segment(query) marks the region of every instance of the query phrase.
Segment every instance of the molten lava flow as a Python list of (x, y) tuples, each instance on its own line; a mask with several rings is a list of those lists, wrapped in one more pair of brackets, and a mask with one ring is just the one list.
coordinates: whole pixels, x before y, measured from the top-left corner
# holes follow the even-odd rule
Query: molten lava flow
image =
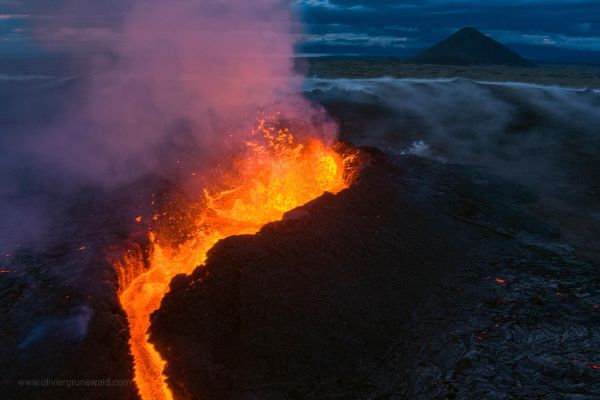
[(325, 192), (339, 192), (347, 186), (344, 176), (351, 157), (342, 158), (336, 151), (317, 140), (310, 140), (302, 144), (297, 144), (289, 130), (276, 128), (277, 122), (273, 119), (260, 120), (258, 128), (253, 130), (244, 155), (236, 159), (227, 171), (219, 171), (217, 178), (224, 187), (213, 192), (206, 190), (189, 239), (177, 245), (168, 244), (170, 240), (162, 240), (158, 232), (150, 232), (151, 251), (148, 269), (144, 266), (141, 254), (128, 254), (117, 266), (121, 288), (120, 301), (127, 314), (131, 335), (130, 344), (135, 364), (135, 380), (143, 399), (171, 399), (172, 395), (166, 384), (163, 374), (165, 362), (149, 341), (147, 333), (150, 325), (150, 316), (160, 305), (161, 300), (168, 290), (170, 280), (177, 274), (188, 274), (205, 262), (207, 252), (217, 241), (232, 235), (256, 233), (265, 223), (280, 220), (284, 213), (320, 196)]

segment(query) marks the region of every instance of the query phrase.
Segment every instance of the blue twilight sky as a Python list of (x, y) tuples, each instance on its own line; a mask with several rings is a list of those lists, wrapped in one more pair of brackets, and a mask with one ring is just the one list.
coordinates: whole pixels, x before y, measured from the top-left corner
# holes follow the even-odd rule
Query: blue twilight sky
[[(547, 59), (566, 57), (584, 60), (592, 52), (600, 52), (600, 0), (407, 0), (403, 1), (383, 0), (293, 0), (303, 19), (305, 35), (298, 49), (300, 53), (387, 55), (400, 57), (410, 55), (442, 39), (463, 26), (474, 26), (530, 58)], [(0, 55), (28, 54), (36, 51), (29, 37), (33, 26), (52, 30), (62, 43), (90, 51), (103, 40), (118, 23), (130, 0), (0, 0)], [(67, 25), (64, 18), (59, 18), (59, 13), (64, 17), (65, 12), (74, 16)]]

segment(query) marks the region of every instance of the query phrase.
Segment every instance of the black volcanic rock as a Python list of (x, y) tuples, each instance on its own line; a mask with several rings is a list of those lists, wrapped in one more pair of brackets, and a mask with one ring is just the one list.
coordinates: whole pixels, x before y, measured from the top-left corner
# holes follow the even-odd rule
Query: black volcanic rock
[(483, 34), (475, 28), (471, 27), (466, 27), (461, 29), (449, 37), (408, 60), (410, 63), (429, 64), (454, 65), (499, 65), (529, 67), (535, 66), (535, 64), (519, 55), (502, 44)]
[[(167, 374), (178, 399), (385, 399), (480, 398), (539, 397), (544, 393), (600, 395), (598, 315), (600, 292), (596, 271), (557, 256), (543, 246), (544, 242), (557, 240), (556, 232), (527, 213), (522, 205), (536, 201), (536, 194), (510, 182), (462, 167), (409, 156), (389, 158), (371, 149), (372, 162), (352, 187), (336, 195), (327, 194), (288, 214), (283, 221), (270, 224), (257, 234), (224, 239), (210, 252), (207, 265), (188, 276), (175, 277), (159, 311), (153, 316), (152, 339), (168, 362)], [(125, 317), (116, 299), (116, 272), (106, 258), (112, 244), (145, 247), (145, 227), (132, 221), (135, 215), (148, 215), (145, 206), (133, 213), (128, 204), (140, 205), (141, 198), (153, 198), (150, 193), (173, 193), (174, 189), (142, 182), (123, 194), (87, 204), (103, 197), (92, 191), (89, 200), (78, 198), (60, 222), (69, 222), (52, 231), (55, 245), (0, 259), (0, 399), (137, 399)], [(23, 379), (51, 382), (30, 387), (18, 384)], [(67, 387), (67, 382), (106, 381), (97, 388), (94, 383)], [(87, 321), (87, 333), (75, 335)]]
[[(519, 188), (498, 180), (473, 185), (470, 177), (464, 177), (437, 163), (407, 157), (394, 161), (377, 156), (351, 188), (336, 195), (327, 194), (304, 206), (290, 218), (266, 226), (257, 234), (231, 237), (220, 242), (210, 251), (206, 265), (189, 276), (178, 276), (171, 282), (171, 289), (152, 318), (151, 339), (169, 363), (166, 372), (177, 399), (347, 399), (388, 398), (384, 386), (401, 378), (401, 372), (420, 357), (413, 355), (384, 368), (378, 367), (380, 361), (393, 354), (403, 354), (407, 349), (394, 347), (405, 336), (410, 315), (430, 296), (448, 299), (443, 307), (435, 310), (436, 318), (443, 319), (448, 307), (462, 294), (455, 291), (452, 296), (443, 294), (442, 285), (453, 280), (473, 263), (483, 259), (486, 266), (509, 255), (518, 258), (527, 251), (513, 238), (515, 232), (535, 232), (542, 237), (551, 237), (555, 234), (524, 214), (516, 211), (517, 203), (531, 201), (530, 197)], [(407, 348), (419, 345), (412, 341)]]
[(167, 183), (156, 179), (144, 179), (113, 191), (89, 188), (60, 199), (64, 201), (64, 209), (55, 209), (56, 216), (43, 241), (25, 244), (9, 257), (5, 253), (0, 259), (0, 399), (23, 400), (65, 400), (69, 399), (104, 400), (140, 400), (134, 381), (133, 360), (128, 342), (130, 337), (127, 319), (117, 297), (118, 280), (113, 261), (127, 251), (147, 247), (147, 229), (144, 223), (137, 223), (134, 218), (139, 215), (151, 215), (154, 210), (151, 201), (163, 192)]

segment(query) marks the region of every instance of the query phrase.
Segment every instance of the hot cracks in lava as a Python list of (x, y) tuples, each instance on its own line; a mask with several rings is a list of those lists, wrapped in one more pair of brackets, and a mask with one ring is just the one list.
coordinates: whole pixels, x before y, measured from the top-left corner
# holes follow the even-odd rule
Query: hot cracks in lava
[(342, 156), (334, 148), (317, 139), (310, 139), (299, 144), (287, 128), (282, 128), (277, 117), (263, 118), (249, 136), (244, 153), (236, 157), (226, 170), (219, 170), (215, 175), (217, 190), (205, 189), (203, 199), (198, 202), (194, 220), (184, 242), (176, 244), (160, 232), (151, 230), (149, 263), (145, 263), (142, 256), (133, 252), (125, 255), (116, 265), (119, 276), (120, 291), (119, 298), (129, 322), (131, 351), (134, 359), (135, 381), (143, 399), (172, 399), (173, 395), (167, 385), (163, 373), (165, 361), (148, 340), (148, 330), (150, 326), (150, 315), (159, 308), (161, 300), (168, 290), (171, 279), (178, 274), (189, 274), (204, 263), (208, 251), (220, 240), (229, 236), (256, 233), (267, 223), (280, 220), (285, 213), (314, 199), (326, 192), (336, 193), (346, 188), (352, 179), (356, 153)]

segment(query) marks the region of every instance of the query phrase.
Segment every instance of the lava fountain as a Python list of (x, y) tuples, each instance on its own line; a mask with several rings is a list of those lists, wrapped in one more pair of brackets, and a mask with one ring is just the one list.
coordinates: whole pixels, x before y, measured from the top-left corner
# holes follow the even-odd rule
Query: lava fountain
[(149, 262), (145, 264), (142, 255), (132, 252), (126, 254), (116, 265), (119, 276), (120, 289), (119, 298), (129, 322), (131, 351), (134, 359), (135, 381), (142, 398), (156, 400), (174, 398), (163, 375), (165, 361), (148, 340), (148, 330), (150, 326), (150, 315), (159, 308), (162, 299), (169, 289), (169, 283), (176, 274), (189, 274), (204, 263), (208, 251), (220, 240), (229, 236), (256, 233), (267, 223), (280, 220), (283, 214), (320, 196), (325, 192), (336, 193), (346, 188), (349, 183), (353, 155), (342, 156), (332, 147), (317, 139), (311, 139), (299, 143), (288, 129), (282, 128), (277, 117), (261, 119), (246, 141), (245, 151), (233, 158), (228, 167), (223, 167), (211, 175), (209, 186), (214, 186), (219, 189), (205, 189), (203, 198), (195, 206), (196, 210), (191, 232), (186, 232), (186, 240), (175, 245), (159, 231), (150, 230), (150, 245)]

